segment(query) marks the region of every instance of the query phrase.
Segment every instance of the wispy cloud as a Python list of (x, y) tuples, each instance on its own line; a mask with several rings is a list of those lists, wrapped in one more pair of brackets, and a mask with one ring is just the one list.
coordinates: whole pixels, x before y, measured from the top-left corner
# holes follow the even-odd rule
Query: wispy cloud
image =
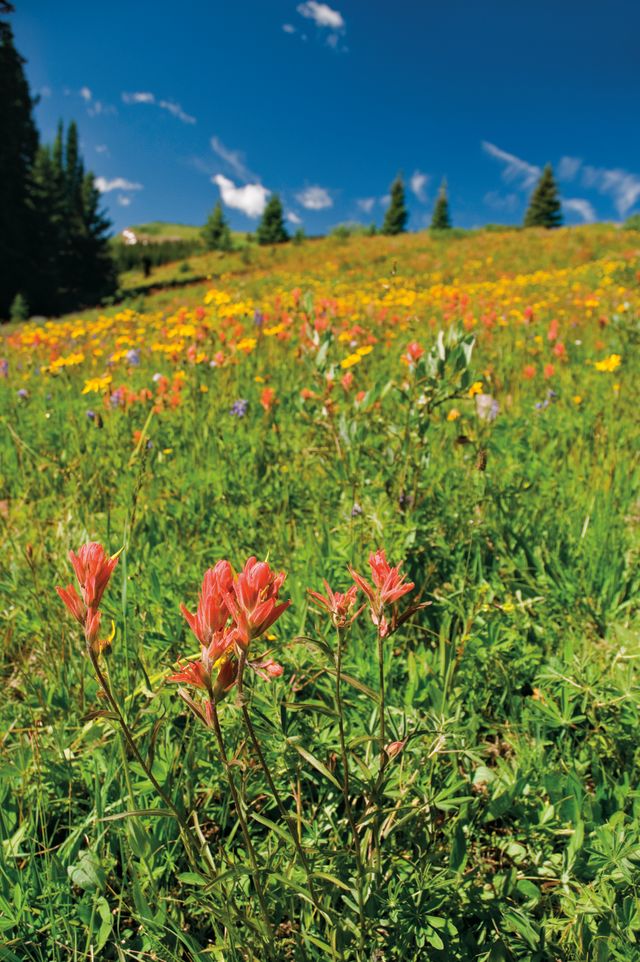
[(79, 92), (80, 96), (86, 101), (84, 102), (90, 102), (92, 99), (92, 94), (91, 90), (87, 86), (83, 86)]
[(376, 197), (368, 197), (366, 198), (361, 198), (356, 201), (358, 206), (364, 213), (369, 214), (371, 213), (376, 202)]
[(313, 20), (318, 27), (334, 30), (342, 30), (345, 26), (345, 22), (342, 15), (339, 11), (332, 9), (329, 5), (313, 0), (306, 0), (306, 2), (300, 3), (297, 8), (298, 13), (304, 17)]
[(159, 100), (157, 106), (167, 111), (182, 122), (188, 124), (196, 124), (196, 118), (188, 114), (184, 111), (179, 103), (168, 100)]
[(566, 181), (570, 181), (574, 179), (578, 173), (582, 164), (582, 159), (569, 156), (563, 156), (558, 165), (557, 175), (559, 180)]
[(250, 183), (240, 187), (236, 186), (234, 182), (221, 174), (216, 174), (211, 181), (218, 186), (223, 201), (228, 207), (239, 210), (249, 217), (254, 218), (260, 217), (264, 211), (270, 191), (258, 183)]
[(296, 226), (300, 226), (303, 222), (301, 218), (293, 211), (287, 211), (286, 218), (288, 221)]
[(409, 181), (409, 185), (412, 192), (420, 202), (425, 203), (427, 199), (426, 191), (426, 187), (430, 177), (416, 169)]
[(258, 181), (260, 178), (249, 170), (246, 165), (244, 155), (239, 151), (227, 148), (217, 136), (213, 136), (210, 140), (210, 145), (215, 154), (223, 160), (238, 179), (245, 181)]
[(50, 86), (44, 85), (38, 90), (38, 95), (43, 98), (50, 98), (52, 95), (52, 90)]
[(306, 209), (316, 211), (325, 209), (333, 206), (333, 200), (328, 190), (319, 186), (310, 186), (297, 194), (296, 198), (301, 205)]
[(582, 173), (582, 180), (583, 186), (595, 189), (602, 194), (610, 196), (620, 217), (625, 217), (640, 198), (640, 177), (623, 169), (608, 169), (585, 166)]
[(147, 92), (133, 92), (129, 93), (126, 92), (122, 93), (122, 101), (127, 104), (151, 104), (155, 103), (155, 97), (153, 93)]
[(185, 112), (180, 104), (172, 100), (162, 99), (158, 99), (155, 94), (148, 91), (143, 91), (139, 92), (123, 92), (121, 95), (123, 103), (130, 105), (137, 105), (141, 104), (150, 105), (154, 105), (168, 112), (182, 122), (188, 124), (194, 124), (197, 122), (195, 117)]
[(108, 155), (109, 154), (109, 150), (107, 146), (108, 145), (101, 144), (95, 146), (95, 151), (100, 154), (104, 154)]
[(143, 185), (139, 183), (133, 182), (121, 177), (117, 177), (110, 180), (101, 176), (95, 178), (95, 185), (100, 193), (107, 193), (115, 190), (134, 191), (143, 189)]
[(291, 24), (290, 23), (286, 23), (282, 25), (282, 29), (285, 33), (289, 34), (293, 34), (296, 32), (296, 28)]
[(564, 210), (574, 213), (581, 217), (585, 223), (593, 223), (596, 219), (596, 215), (593, 206), (588, 200), (581, 198), (571, 198), (562, 200), (562, 206)]
[(118, 195), (117, 200), (118, 205), (123, 207), (127, 207), (132, 203), (132, 198), (128, 196), (124, 195)]
[(526, 190), (531, 189), (539, 178), (541, 174), (541, 168), (503, 150), (490, 142), (482, 141), (483, 150), (503, 164), (502, 178), (506, 181)]
[(115, 106), (106, 103), (98, 99), (94, 99), (92, 90), (88, 86), (84, 85), (78, 90), (68, 88), (64, 88), (63, 92), (65, 96), (78, 96), (85, 102), (87, 115), (93, 117), (103, 115), (112, 115), (117, 114), (117, 110)]

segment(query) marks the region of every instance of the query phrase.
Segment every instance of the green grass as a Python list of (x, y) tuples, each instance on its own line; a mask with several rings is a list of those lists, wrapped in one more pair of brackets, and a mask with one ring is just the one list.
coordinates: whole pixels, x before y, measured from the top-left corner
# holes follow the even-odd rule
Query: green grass
[[(87, 959), (246, 962), (262, 959), (356, 962), (640, 961), (639, 620), (638, 305), (637, 258), (628, 235), (599, 228), (555, 235), (525, 232), (459, 238), (367, 238), (258, 252), (248, 265), (240, 255), (190, 257), (195, 273), (216, 277), (146, 297), (144, 315), (110, 309), (111, 324), (97, 321), (99, 311), (59, 322), (30, 343), (30, 328), (7, 328), (8, 377), (1, 379), (0, 519), (1, 668), (5, 694), (0, 709), (0, 960), (46, 962)], [(197, 723), (166, 678), (178, 660), (199, 650), (179, 610), (182, 601), (193, 611), (204, 570), (224, 556), (239, 568), (252, 552), (288, 574), (281, 594), (294, 602), (253, 653), (269, 648), (285, 670), (281, 678), (248, 682), (247, 704), (267, 762), (310, 864), (318, 906), (233, 694), (219, 706), (222, 729), (248, 821), (274, 934), (266, 937), (238, 816), (212, 732)], [(351, 781), (349, 797), (363, 866), (360, 873), (343, 789), (335, 630), (310, 604), (305, 589), (348, 588), (348, 564), (368, 575), (367, 554), (382, 545), (417, 586), (398, 606), (427, 601), (383, 646), (387, 741), (408, 740), (381, 775), (379, 669), (375, 628), (364, 610), (345, 640), (341, 698)], [(84, 651), (82, 634), (53, 591), (73, 578), (66, 551), (98, 539), (112, 552), (126, 546), (103, 601), (105, 635), (115, 623), (113, 646), (103, 661), (146, 766), (195, 831), (200, 849), (192, 865), (175, 819), (123, 739)], [(230, 319), (213, 300), (199, 336), (183, 333), (212, 287), (240, 306)], [(107, 370), (136, 396), (81, 394), (85, 380)], [(468, 389), (478, 380), (501, 404), (495, 421), (481, 420)], [(353, 368), (354, 384), (342, 386), (342, 360), (371, 334), (376, 342)], [(175, 407), (159, 399), (156, 371), (182, 378)], [(118, 337), (140, 349), (140, 363), (107, 362)], [(258, 336), (253, 311), (257, 305), (290, 333)], [(47, 374), (40, 366), (81, 349), (88, 359)], [(557, 317), (569, 357), (560, 363), (547, 332)], [(414, 338), (427, 352), (412, 371), (399, 358)], [(222, 349), (226, 362), (217, 368), (186, 354), (192, 343), (209, 358)], [(598, 371), (592, 362), (615, 353), (623, 359), (615, 372)], [(258, 343), (248, 355), (232, 345), (252, 335)], [(249, 401), (244, 418), (229, 412), (238, 397)], [(260, 402), (266, 386), (278, 402), (267, 412)], [(474, 350), (463, 322), (476, 316)], [(541, 365), (552, 358), (558, 370), (545, 381)], [(437, 337), (441, 327), (455, 332), (447, 348)], [(492, 309), (508, 323), (483, 324)], [(174, 341), (175, 357), (152, 347)], [(522, 376), (526, 363), (538, 366), (535, 379)]]

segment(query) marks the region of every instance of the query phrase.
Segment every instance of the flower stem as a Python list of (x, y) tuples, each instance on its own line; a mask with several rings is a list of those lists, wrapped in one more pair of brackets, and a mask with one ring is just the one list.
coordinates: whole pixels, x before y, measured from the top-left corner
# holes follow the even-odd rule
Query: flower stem
[[(99, 682), (111, 707), (116, 715), (127, 745), (140, 765), (159, 796), (172, 814), (177, 820), (188, 857), (194, 869), (201, 875), (194, 852), (194, 845), (188, 824), (184, 817), (156, 779), (150, 767), (139, 750), (118, 703), (112, 692), (108, 678), (100, 667), (99, 656), (90, 647), (89, 653), (92, 664)], [(212, 863), (210, 866), (214, 874), (217, 874), (215, 867)]]
[(301, 844), (295, 824), (285, 808), (280, 794), (275, 784), (258, 739), (247, 707), (244, 700), (243, 687), (244, 670), (246, 665), (246, 653), (242, 652), (239, 659), (237, 680), (238, 698), (241, 708), (245, 726), (266, 778), (270, 789), (275, 800), (281, 816), (286, 823), (301, 864), (306, 874), (310, 894), (316, 907), (320, 907), (313, 883), (311, 879), (311, 869)]
[(340, 749), (343, 773), (343, 794), (346, 812), (354, 842), (356, 862), (358, 877), (358, 906), (360, 918), (360, 951), (364, 952), (366, 933), (366, 919), (364, 907), (364, 893), (365, 875), (358, 831), (350, 799), (350, 779), (348, 755), (346, 745), (343, 704), (341, 691), (342, 671), (342, 658), (344, 635), (344, 629), (337, 628), (338, 645), (335, 658), (336, 676), (336, 704), (338, 716)]
[(250, 862), (253, 881), (268, 936), (267, 942), (270, 956), (273, 956), (273, 929), (268, 912), (264, 890), (260, 879), (260, 875), (255, 852), (251, 839), (247, 823), (226, 751), (216, 705), (212, 703), (211, 714), (213, 726), (220, 756), (232, 795), (245, 843)]

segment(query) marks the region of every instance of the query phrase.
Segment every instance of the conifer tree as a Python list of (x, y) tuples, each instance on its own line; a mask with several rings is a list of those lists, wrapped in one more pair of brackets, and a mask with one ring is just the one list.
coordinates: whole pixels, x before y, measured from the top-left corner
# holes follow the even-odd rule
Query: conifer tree
[(229, 251), (232, 247), (231, 233), (227, 222), (224, 216), (221, 202), (218, 200), (212, 212), (209, 216), (201, 233), (207, 250)]
[[(31, 98), (23, 67), (25, 62), (15, 49), (11, 26), (1, 19), (0, 24), (0, 317), (6, 317), (15, 294), (23, 288), (30, 275), (29, 252), (30, 218), (28, 202), (31, 169), (38, 146), (38, 136), (32, 114), (35, 101)], [(2, 13), (12, 12), (9, 4), (3, 4)]]
[(383, 234), (392, 235), (398, 234), (405, 231), (408, 218), (408, 213), (405, 202), (404, 184), (401, 175), (398, 175), (391, 186), (390, 193), (390, 203), (385, 215), (381, 231)]
[(277, 194), (272, 194), (267, 203), (256, 232), (256, 237), (259, 244), (264, 245), (283, 243), (289, 240), (289, 236), (285, 227), (283, 209), (281, 201)]
[(553, 228), (561, 226), (563, 218), (561, 204), (551, 164), (547, 164), (531, 196), (524, 220), (524, 227), (536, 227)]
[(447, 230), (452, 228), (449, 208), (446, 178), (441, 185), (434, 209), (430, 226), (432, 230)]

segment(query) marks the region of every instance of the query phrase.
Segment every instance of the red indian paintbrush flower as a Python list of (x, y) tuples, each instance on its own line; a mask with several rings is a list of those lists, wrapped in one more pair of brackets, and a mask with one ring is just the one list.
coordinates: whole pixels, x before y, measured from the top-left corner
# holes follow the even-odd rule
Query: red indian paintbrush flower
[(56, 591), (71, 614), (84, 628), (86, 641), (90, 648), (99, 652), (101, 647), (98, 638), (100, 628), (101, 614), (98, 607), (118, 560), (119, 554), (109, 557), (100, 543), (91, 542), (82, 546), (77, 554), (70, 550), (69, 556), (80, 586), (81, 596), (71, 582), (65, 589), (56, 585)]
[(79, 583), (85, 605), (89, 608), (97, 608), (110, 579), (112, 573), (118, 561), (119, 553), (111, 557), (107, 555), (102, 545), (95, 542), (89, 542), (80, 548), (77, 555), (72, 551), (68, 553)]
[(233, 580), (233, 571), (228, 561), (220, 560), (214, 567), (207, 570), (204, 576), (198, 603), (198, 607), (195, 615), (190, 613), (183, 603), (180, 607), (182, 612), (195, 636), (203, 646), (209, 646), (214, 635), (222, 630), (229, 618), (230, 614), (226, 599)]
[(237, 574), (227, 595), (227, 602), (238, 633), (236, 641), (240, 647), (246, 649), (252, 641), (264, 633), (290, 605), (292, 601), (278, 602), (278, 594), (286, 577), (284, 572), (274, 573), (267, 562), (259, 562), (252, 556), (246, 563), (243, 570)]
[(368, 557), (373, 581), (373, 585), (353, 569), (349, 569), (356, 584), (363, 592), (369, 601), (370, 611), (373, 623), (377, 626), (381, 636), (385, 637), (389, 632), (389, 626), (384, 615), (384, 607), (393, 604), (406, 594), (414, 589), (414, 583), (405, 581), (405, 576), (400, 574), (400, 565), (392, 567), (387, 561), (385, 551), (380, 549)]
[(308, 594), (330, 613), (332, 622), (336, 628), (344, 628), (353, 622), (362, 609), (349, 617), (356, 603), (358, 586), (354, 585), (345, 593), (333, 592), (327, 581), (322, 579), (327, 592), (326, 596), (309, 589)]

